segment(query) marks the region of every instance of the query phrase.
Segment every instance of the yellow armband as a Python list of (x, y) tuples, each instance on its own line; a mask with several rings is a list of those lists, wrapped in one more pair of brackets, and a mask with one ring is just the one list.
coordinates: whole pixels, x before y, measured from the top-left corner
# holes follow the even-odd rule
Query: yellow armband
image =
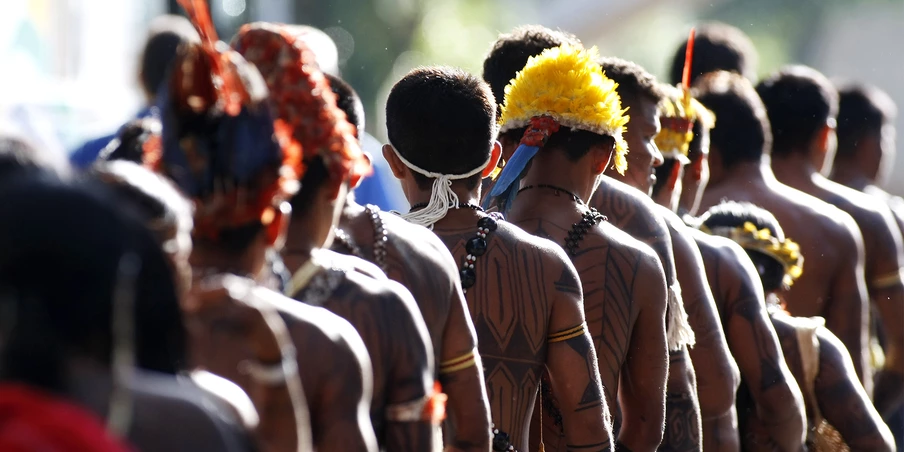
[(547, 343), (553, 343), (560, 342), (564, 341), (581, 336), (587, 331), (586, 324), (585, 322), (574, 327), (558, 332), (549, 334), (547, 337)]

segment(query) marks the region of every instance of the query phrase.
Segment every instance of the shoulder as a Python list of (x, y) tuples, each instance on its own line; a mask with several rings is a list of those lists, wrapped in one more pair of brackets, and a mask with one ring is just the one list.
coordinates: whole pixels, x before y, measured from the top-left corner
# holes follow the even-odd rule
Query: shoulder
[(658, 205), (648, 196), (634, 188), (608, 177), (603, 177), (591, 203), (595, 207), (605, 214), (609, 215), (616, 226), (629, 228), (633, 231), (648, 231), (650, 235), (665, 234), (666, 223), (658, 213)]
[(803, 222), (810, 223), (806, 226), (813, 228), (814, 232), (825, 234), (827, 239), (834, 240), (840, 240), (839, 244), (848, 245), (858, 244), (861, 240), (861, 235), (856, 223), (851, 215), (837, 207), (814, 196), (788, 186), (783, 185), (778, 189), (784, 199), (794, 204), (798, 218)]
[(421, 268), (443, 274), (450, 274), (449, 279), (452, 280), (452, 274), (457, 274), (458, 269), (453, 257), (440, 238), (427, 228), (409, 222), (391, 213), (381, 212), (380, 215), (389, 234), (389, 245), (403, 252), (403, 259), (414, 259)]
[(551, 262), (571, 262), (564, 250), (556, 243), (548, 239), (530, 234), (525, 231), (516, 225), (503, 220), (498, 222), (497, 234), (504, 240), (520, 251), (528, 253), (540, 259)]

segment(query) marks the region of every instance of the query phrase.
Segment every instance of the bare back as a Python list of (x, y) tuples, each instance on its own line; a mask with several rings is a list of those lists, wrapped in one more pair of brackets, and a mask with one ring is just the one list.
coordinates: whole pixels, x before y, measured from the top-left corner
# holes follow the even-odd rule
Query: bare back
[[(359, 333), (369, 353), (373, 367), (373, 399), (370, 415), (380, 446), (392, 450), (424, 450), (433, 444), (432, 420), (420, 418), (425, 400), (433, 394), (434, 370), (432, 346), (422, 318), (410, 294), (400, 285), (391, 281), (374, 279), (350, 268), (348, 262), (354, 257), (340, 256), (325, 250), (316, 258), (323, 267), (302, 289), (293, 294), (294, 298), (315, 306), (321, 306), (347, 320)], [(415, 418), (407, 409), (420, 404), (420, 409), (414, 409)]]
[[(475, 261), (476, 284), (467, 291), (468, 304), (477, 330), (495, 428), (507, 434), (517, 450), (526, 450), (534, 405), (543, 372), (548, 368), (552, 385), (568, 407), (563, 416), (576, 444), (591, 444), (610, 441), (601, 419), (605, 412), (596, 360), (589, 335), (585, 333), (581, 286), (576, 272), (563, 251), (553, 243), (530, 235), (506, 221), (496, 221), (497, 229), (489, 233), (486, 252)], [(475, 237), (476, 227), (444, 229), (434, 229), (458, 261), (464, 262), (467, 253), (466, 244)]]
[(382, 212), (374, 206), (363, 207), (350, 202), (343, 211), (340, 225), (350, 238), (351, 243), (335, 240), (333, 248), (339, 252), (355, 254), (379, 266), (391, 280), (400, 283), (412, 293), (426, 325), (432, 343), (438, 379), (448, 397), (448, 418), (454, 427), (448, 426), (446, 433), (452, 436), (447, 440), (461, 450), (484, 450), (488, 441), (489, 421), (489, 408), (484, 386), (483, 370), (478, 366), (462, 369), (452, 374), (439, 374), (440, 364), (471, 353), (477, 347), (476, 333), (461, 290), (457, 266), (441, 241), (427, 229), (410, 223), (393, 214)]
[[(654, 425), (660, 433), (664, 415), (665, 382), (668, 371), (665, 323), (666, 287), (662, 267), (653, 250), (604, 221), (587, 232), (580, 243), (576, 254), (570, 256), (581, 279), (588, 326), (598, 355), (600, 372), (609, 404), (620, 417), (619, 439), (633, 450), (646, 450), (643, 443), (637, 445), (628, 443), (651, 439), (638, 434), (647, 425)], [(574, 223), (581, 221), (581, 210), (568, 198), (550, 190), (535, 191), (530, 199), (527, 192), (519, 196), (519, 201), (508, 218), (530, 233), (563, 244)], [(660, 438), (653, 438), (654, 448), (658, 446)], [(620, 378), (626, 384), (624, 388), (619, 387)]]
[[(376, 443), (368, 414), (372, 392), (372, 369), (366, 349), (359, 335), (348, 322), (324, 309), (305, 305), (273, 293), (265, 298), (282, 316), (298, 352), (299, 372), (310, 415), (314, 447), (318, 450), (375, 450)], [(193, 335), (193, 354), (207, 370), (235, 382), (247, 393), (252, 386), (249, 376), (238, 371), (240, 362), (254, 358), (254, 354), (246, 341), (237, 341), (233, 330), (236, 326), (220, 318), (192, 319), (202, 326), (203, 334)]]
[[(708, 281), (718, 308), (729, 347), (738, 365), (743, 383), (751, 395), (755, 406), (744, 408), (751, 411), (744, 416), (759, 416), (768, 421), (771, 427), (768, 432), (773, 441), (786, 450), (795, 450), (801, 446), (805, 424), (802, 395), (787, 365), (766, 308), (761, 283), (754, 266), (744, 250), (732, 240), (694, 230), (694, 237), (703, 257)], [(739, 450), (739, 438), (736, 434), (730, 438), (722, 438), (716, 450)]]
[(862, 375), (867, 363), (867, 327), (868, 303), (863, 273), (863, 248), (859, 232), (850, 216), (838, 209), (814, 197), (774, 181), (732, 181), (707, 189), (701, 202), (701, 212), (724, 199), (751, 203), (769, 210), (781, 224), (786, 236), (799, 243), (805, 260), (805, 270), (789, 291), (789, 312), (799, 316), (822, 316), (826, 319), (827, 327), (841, 339), (850, 351), (859, 375), (864, 381), (869, 377)]

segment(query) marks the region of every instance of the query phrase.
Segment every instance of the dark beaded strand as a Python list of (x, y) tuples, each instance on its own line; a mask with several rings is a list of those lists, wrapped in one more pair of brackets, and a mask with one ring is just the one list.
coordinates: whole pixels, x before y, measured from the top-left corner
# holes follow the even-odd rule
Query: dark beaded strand
[(582, 218), (578, 223), (574, 223), (565, 240), (565, 248), (571, 257), (576, 256), (580, 243), (583, 239), (585, 234), (592, 228), (598, 224), (607, 220), (606, 216), (600, 213), (595, 208), (591, 208), (582, 214)]
[(460, 272), (462, 288), (464, 293), (476, 283), (476, 273), (474, 267), (477, 258), (486, 253), (488, 245), (487, 242), (487, 237), (489, 233), (495, 231), (498, 227), (496, 215), (492, 214), (482, 218), (478, 221), (478, 228), (476, 236), (466, 242), (465, 249), (468, 254), (466, 256)]
[[(387, 252), (386, 248), (388, 240), (388, 232), (382, 219), (379, 214), (381, 210), (376, 206), (369, 204), (365, 208), (365, 212), (368, 216), (374, 229), (374, 243), (373, 247), (374, 263), (385, 273), (387, 270), (386, 260), (387, 256)], [(361, 249), (347, 232), (339, 228), (335, 228), (335, 239), (347, 249), (354, 256), (366, 260)]]

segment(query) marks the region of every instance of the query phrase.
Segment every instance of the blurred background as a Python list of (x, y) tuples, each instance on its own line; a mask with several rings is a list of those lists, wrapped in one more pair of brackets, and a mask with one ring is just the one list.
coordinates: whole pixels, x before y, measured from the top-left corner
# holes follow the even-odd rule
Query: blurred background
[[(843, 77), (877, 84), (889, 93), (904, 111), (904, 0), (629, 0), (354, 0), (208, 0), (222, 39), (228, 40), (241, 24), (255, 20), (308, 24), (321, 29), (335, 41), (335, 67), (359, 91), (367, 107), (368, 131), (379, 141), (385, 139), (383, 105), (391, 85), (413, 67), (425, 64), (458, 65), (479, 75), (483, 58), (496, 35), (522, 23), (536, 23), (573, 32), (588, 45), (598, 45), (602, 53), (633, 60), (663, 78), (670, 57), (691, 26), (703, 20), (720, 20), (741, 28), (752, 38), (759, 52), (759, 75), (764, 75), (791, 61), (813, 66), (831, 77)], [(113, 132), (140, 109), (144, 100), (138, 85), (137, 61), (149, 21), (159, 14), (182, 12), (175, 0), (2, 0), (0, 18), (0, 122), (12, 122), (42, 140), (42, 145), (69, 152), (88, 139)], [(904, 157), (898, 159), (885, 186), (897, 195), (904, 193)], [(898, 130), (904, 130), (904, 114), (898, 115)]]

